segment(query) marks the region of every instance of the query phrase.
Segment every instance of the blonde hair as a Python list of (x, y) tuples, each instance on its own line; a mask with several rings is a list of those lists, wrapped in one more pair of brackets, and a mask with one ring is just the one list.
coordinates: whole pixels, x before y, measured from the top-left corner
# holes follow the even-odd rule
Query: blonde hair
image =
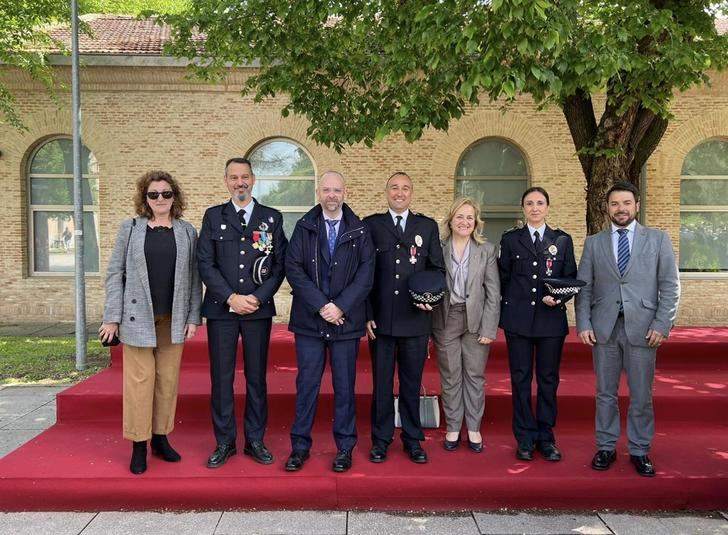
[(459, 197), (453, 201), (448, 214), (443, 221), (444, 228), (442, 234), (442, 240), (448, 240), (451, 236), (451, 229), (450, 225), (456, 214), (459, 209), (467, 205), (473, 207), (475, 218), (475, 226), (471, 235), (471, 237), (476, 243), (481, 244), (485, 242), (485, 239), (482, 233), (484, 226), (483, 222), (480, 217), (481, 211), (479, 203), (471, 197)]

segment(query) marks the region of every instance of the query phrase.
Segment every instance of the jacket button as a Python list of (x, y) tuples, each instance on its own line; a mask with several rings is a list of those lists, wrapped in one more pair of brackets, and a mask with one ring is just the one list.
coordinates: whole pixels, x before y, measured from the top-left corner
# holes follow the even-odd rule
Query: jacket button
[(239, 268), (242, 269), (244, 268), (244, 264), (241, 264), (240, 263)]
[(240, 278), (242, 279), (239, 279), (239, 282), (242, 283), (244, 282), (244, 279)]
[(395, 295), (398, 295), (399, 293), (398, 289), (397, 291), (396, 289), (394, 292)]
[(537, 266), (538, 264), (535, 260), (533, 263), (533, 266)]
[(135, 321), (135, 317), (131, 316), (130, 319), (130, 321)]
[(532, 301), (531, 304), (533, 306), (535, 306), (535, 301)]
[(535, 274), (533, 274), (532, 277), (533, 279), (537, 279), (537, 275)]
[(396, 259), (395, 263), (398, 264), (400, 263), (400, 259)]
[(395, 274), (395, 279), (399, 279), (400, 277), (400, 275), (399, 274)]
[[(244, 250), (240, 251), (240, 253), (241, 255), (245, 255), (246, 254)], [(535, 279), (535, 274), (534, 277)]]
[(400, 244), (398, 244), (397, 243), (396, 248), (400, 248)]
[(536, 293), (535, 292), (538, 290), (536, 288), (532, 288), (532, 292)]
[(131, 302), (132, 304), (136, 304), (137, 302), (137, 300), (136, 299), (132, 299)]

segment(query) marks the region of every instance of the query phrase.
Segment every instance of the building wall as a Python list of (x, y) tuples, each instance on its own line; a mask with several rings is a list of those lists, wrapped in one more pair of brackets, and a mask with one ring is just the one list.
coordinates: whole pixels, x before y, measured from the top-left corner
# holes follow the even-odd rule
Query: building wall
[[(246, 71), (233, 73), (227, 85), (214, 86), (186, 80), (184, 69), (141, 67), (86, 67), (82, 74), (83, 141), (99, 161), (101, 274), (87, 276), (87, 314), (90, 321), (102, 318), (104, 274), (120, 221), (133, 215), (132, 200), (134, 179), (152, 167), (167, 170), (180, 180), (190, 203), (184, 218), (199, 227), (204, 209), (229, 198), (222, 180), (224, 162), (230, 157), (243, 155), (266, 138), (288, 137), (308, 150), (318, 174), (329, 169), (340, 170), (347, 179), (350, 206), (361, 216), (387, 208), (382, 188), (387, 177), (396, 170), (408, 171), (415, 183), (413, 208), (441, 220), (454, 196), (454, 171), (464, 150), (484, 137), (502, 137), (519, 147), (527, 160), (532, 184), (546, 187), (552, 199), (549, 224), (563, 228), (574, 237), (578, 259), (584, 239), (584, 180), (563, 115), (556, 107), (539, 112), (529, 98), (522, 98), (503, 112), (500, 104), (485, 104), (469, 111), (463, 119), (452, 124), (448, 132), (429, 131), (413, 145), (395, 134), (371, 149), (359, 145), (339, 153), (308, 140), (304, 119), (280, 117), (281, 97), (258, 104), (239, 93)], [(26, 175), (29, 155), (39, 143), (51, 136), (71, 133), (70, 97), (61, 92), (55, 104), (43, 89), (20, 73), (13, 73), (10, 86), (18, 97), (17, 106), (29, 130), (21, 132), (0, 124), (0, 181), (3, 193), (0, 215), (5, 247), (0, 259), (0, 322), (74, 318), (74, 282), (72, 276), (29, 276)], [(728, 137), (728, 75), (717, 74), (712, 87), (693, 90), (676, 98), (673, 118), (661, 144), (647, 166), (646, 222), (668, 232), (678, 250), (680, 169), (686, 153), (708, 137)], [(723, 298), (728, 294), (728, 279), (719, 275), (708, 278), (682, 276), (683, 295), (677, 323), (684, 325), (727, 325), (728, 309)], [(290, 296), (286, 286), (278, 294), (279, 321), (286, 321)], [(67, 68), (58, 68), (61, 78), (70, 76)]]

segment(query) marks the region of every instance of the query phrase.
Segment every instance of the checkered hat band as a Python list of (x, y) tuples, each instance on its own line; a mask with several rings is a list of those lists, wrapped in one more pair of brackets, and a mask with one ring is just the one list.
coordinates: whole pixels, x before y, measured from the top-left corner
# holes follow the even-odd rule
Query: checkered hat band
[(557, 295), (573, 295), (578, 294), (581, 289), (580, 287), (565, 287), (557, 288), (545, 282), (546, 287), (550, 294)]
[(444, 291), (434, 294), (429, 293), (421, 294), (415, 292), (411, 290), (408, 291), (414, 299), (421, 303), (435, 303), (439, 301), (443, 298), (445, 293)]

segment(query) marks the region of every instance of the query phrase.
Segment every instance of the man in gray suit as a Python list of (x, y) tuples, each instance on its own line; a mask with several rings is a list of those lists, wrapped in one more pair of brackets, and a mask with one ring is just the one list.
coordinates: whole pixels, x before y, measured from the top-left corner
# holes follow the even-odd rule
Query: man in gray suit
[(577, 331), (582, 341), (593, 348), (593, 359), (596, 376), (596, 434), (597, 452), (592, 461), (592, 469), (605, 471), (616, 459), (615, 447), (620, 433), (618, 392), (621, 370), (625, 370), (628, 380), (630, 399), (627, 420), (628, 447), (632, 463), (640, 475), (652, 478), (656, 470), (648, 456), (654, 433), (654, 420), (652, 396), (657, 348), (667, 339), (676, 315), (680, 289), (677, 267), (670, 238), (666, 233), (640, 225), (635, 219), (639, 209), (639, 191), (630, 182), (618, 182), (607, 192), (607, 210), (611, 223), (610, 228), (587, 238), (578, 270), (578, 278), (587, 283), (576, 299), (576, 315)]

